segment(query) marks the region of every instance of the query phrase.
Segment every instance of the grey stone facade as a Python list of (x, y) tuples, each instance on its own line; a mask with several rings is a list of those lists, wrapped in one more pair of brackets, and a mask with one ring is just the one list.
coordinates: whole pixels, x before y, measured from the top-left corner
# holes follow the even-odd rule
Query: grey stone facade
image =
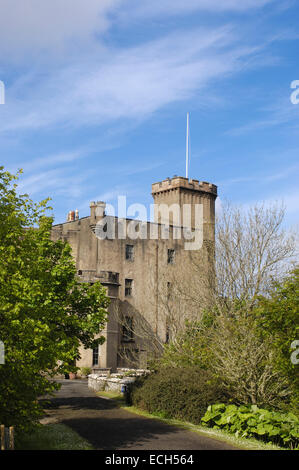
[[(105, 343), (99, 347), (98, 356), (96, 351), (81, 349), (81, 359), (76, 363), (80, 367), (91, 367), (94, 372), (103, 369), (115, 370), (119, 367), (136, 367), (145, 368), (147, 364), (149, 339), (133, 333), (135, 324), (143, 325), (144, 329), (159, 338), (162, 343), (168, 339), (168, 328), (158, 292), (171, 283), (167, 282), (177, 272), (184, 272), (184, 278), (191, 282), (193, 278), (192, 267), (192, 257), (194, 253), (185, 249), (184, 239), (175, 239), (174, 233), (182, 224), (182, 219), (176, 215), (170, 217), (169, 238), (163, 238), (164, 221), (162, 213), (155, 213), (155, 221), (143, 224), (147, 231), (156, 230), (158, 234), (157, 239), (145, 238), (119, 238), (120, 221), (127, 227), (131, 220), (111, 217), (109, 222), (115, 226), (115, 238), (100, 239), (97, 235), (97, 227), (105, 215), (105, 203), (101, 201), (90, 203), (90, 216), (81, 218), (75, 211), (69, 213), (67, 222), (55, 225), (52, 229), (52, 238), (66, 240), (70, 243), (76, 264), (78, 276), (82, 281), (89, 282), (100, 281), (106, 288), (111, 301), (109, 308), (109, 320), (103, 333), (106, 338)], [(214, 245), (215, 215), (215, 200), (217, 196), (217, 187), (211, 184), (179, 177), (152, 184), (152, 193), (155, 204), (164, 204), (169, 207), (173, 204), (178, 204), (181, 209), (184, 204), (201, 204), (203, 208), (203, 230), (204, 248), (206, 242)], [(131, 328), (124, 328), (123, 318), (130, 322)], [(195, 220), (192, 215), (192, 228)]]

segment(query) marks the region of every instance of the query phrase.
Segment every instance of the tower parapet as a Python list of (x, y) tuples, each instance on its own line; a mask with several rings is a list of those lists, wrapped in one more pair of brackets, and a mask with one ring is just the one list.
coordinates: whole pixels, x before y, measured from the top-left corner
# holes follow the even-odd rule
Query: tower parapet
[(183, 177), (179, 177), (175, 176), (175, 177), (166, 179), (161, 182), (153, 183), (152, 186), (152, 194), (153, 196), (160, 192), (174, 189), (181, 188), (185, 190), (198, 191), (205, 192), (215, 196), (216, 199), (217, 195), (217, 186), (213, 184), (204, 181), (200, 181), (195, 179), (190, 179)]
[(191, 228), (198, 228), (198, 223), (196, 220), (196, 210), (199, 205), (202, 209), (203, 235), (205, 239), (214, 241), (215, 237), (215, 201), (217, 197), (217, 186), (208, 182), (191, 179), (179, 176), (175, 176), (172, 178), (168, 178), (160, 182), (152, 184), (152, 195), (155, 203), (154, 212), (154, 222), (184, 226), (185, 206), (189, 206), (191, 213)]

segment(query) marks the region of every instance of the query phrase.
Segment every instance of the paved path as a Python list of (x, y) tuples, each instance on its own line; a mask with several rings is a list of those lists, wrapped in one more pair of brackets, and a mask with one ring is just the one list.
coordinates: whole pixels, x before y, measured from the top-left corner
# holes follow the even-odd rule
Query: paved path
[(237, 448), (223, 442), (172, 426), (158, 420), (143, 417), (129, 412), (116, 406), (112, 400), (101, 398), (88, 388), (86, 380), (59, 380), (62, 385), (61, 389), (51, 400), (51, 406), (47, 406), (45, 422), (60, 422), (70, 427), (92, 444), (95, 449), (104, 450), (192, 450), (198, 449), (219, 450), (232, 450)]

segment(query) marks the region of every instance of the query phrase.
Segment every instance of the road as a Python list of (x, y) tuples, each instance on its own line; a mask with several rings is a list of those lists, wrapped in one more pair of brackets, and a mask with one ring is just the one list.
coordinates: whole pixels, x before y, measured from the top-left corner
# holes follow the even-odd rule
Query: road
[(95, 449), (102, 450), (209, 450), (236, 450), (236, 448), (226, 443), (193, 432), (169, 425), (156, 419), (146, 418), (120, 408), (111, 400), (98, 397), (94, 392), (88, 389), (87, 380), (58, 380), (63, 384), (61, 388), (51, 400), (51, 404), (46, 411), (47, 416), (43, 421), (44, 423), (59, 422), (67, 425), (92, 444)]

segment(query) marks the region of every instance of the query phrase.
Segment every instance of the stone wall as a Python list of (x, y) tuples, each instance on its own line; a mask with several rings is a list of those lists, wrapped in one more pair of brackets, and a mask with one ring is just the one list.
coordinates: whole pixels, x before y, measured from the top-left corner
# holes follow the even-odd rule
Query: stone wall
[(118, 369), (118, 373), (111, 374), (107, 373), (91, 374), (88, 377), (88, 387), (96, 392), (101, 391), (112, 391), (121, 393), (123, 390), (123, 388), (134, 382), (138, 376), (141, 376), (150, 373), (150, 371), (142, 369), (130, 370), (132, 369)]

